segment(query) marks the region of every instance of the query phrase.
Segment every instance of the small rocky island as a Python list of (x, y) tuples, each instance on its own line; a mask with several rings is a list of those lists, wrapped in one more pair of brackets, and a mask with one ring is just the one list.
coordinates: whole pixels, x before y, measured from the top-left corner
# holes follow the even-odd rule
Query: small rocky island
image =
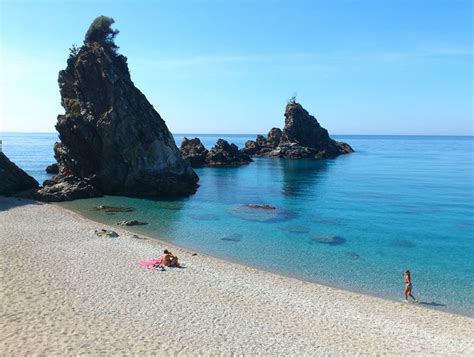
[(8, 158), (4, 153), (0, 151), (0, 195), (11, 195), (21, 191), (37, 189), (39, 185), (37, 181), (26, 173), (11, 161)]
[[(58, 80), (61, 97), (61, 103), (66, 113), (58, 116), (56, 126), (60, 141), (55, 144), (54, 149), (58, 167), (58, 175), (44, 182), (44, 187), (36, 192), (33, 198), (49, 201), (58, 201), (91, 197), (108, 194), (150, 197), (179, 196), (193, 194), (197, 188), (198, 177), (192, 169), (190, 163), (183, 159), (165, 122), (131, 80), (126, 57), (118, 53), (114, 39), (118, 32), (110, 27), (115, 21), (109, 17), (101, 16), (94, 20), (86, 34), (83, 46), (79, 48), (73, 46), (65, 70), (60, 71)], [(50, 167), (52, 172), (57, 168)]]
[(184, 159), (189, 161), (193, 168), (207, 166), (237, 166), (250, 163), (252, 160), (249, 155), (239, 150), (235, 144), (229, 144), (225, 139), (219, 139), (213, 148), (209, 151), (204, 147), (199, 138), (189, 139), (185, 137), (182, 141), (180, 151)]
[(294, 159), (313, 158), (320, 159), (337, 157), (336, 156), (353, 152), (353, 150), (348, 144), (331, 139), (326, 129), (320, 126), (316, 118), (309, 114), (293, 97), (286, 106), (285, 115), (285, 125), (283, 130), (276, 128), (272, 128), (266, 138), (262, 135), (258, 135), (255, 141), (251, 140), (247, 141), (241, 151), (247, 155), (256, 156), (276, 157)]

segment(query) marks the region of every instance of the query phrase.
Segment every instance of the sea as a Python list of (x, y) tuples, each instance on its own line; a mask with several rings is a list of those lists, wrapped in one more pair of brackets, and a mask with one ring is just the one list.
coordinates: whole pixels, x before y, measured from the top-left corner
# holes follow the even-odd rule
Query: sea
[[(423, 306), (474, 317), (474, 138), (445, 136), (359, 136), (341, 135), (333, 138), (348, 143), (355, 149), (354, 153), (327, 160), (290, 160), (270, 158), (256, 158), (250, 165), (228, 168), (203, 168), (195, 169), (200, 178), (198, 192), (190, 197), (174, 200), (153, 200), (112, 196), (69, 202), (60, 204), (98, 222), (115, 225), (117, 221), (133, 219), (149, 223), (132, 229), (137, 233), (150, 235), (197, 252), (299, 279), (398, 301), (403, 301), (404, 269), (411, 270), (414, 294)], [(51, 176), (44, 172), (46, 165), (54, 162), (53, 145), (57, 138), (56, 133), (2, 133), (3, 150), (9, 158), (40, 182)], [(178, 146), (183, 137), (199, 137), (208, 149), (221, 137), (241, 147), (256, 135), (175, 134)], [(135, 211), (112, 214), (94, 210), (97, 205), (129, 206)], [(249, 208), (248, 204), (267, 204), (277, 208), (273, 210)]]

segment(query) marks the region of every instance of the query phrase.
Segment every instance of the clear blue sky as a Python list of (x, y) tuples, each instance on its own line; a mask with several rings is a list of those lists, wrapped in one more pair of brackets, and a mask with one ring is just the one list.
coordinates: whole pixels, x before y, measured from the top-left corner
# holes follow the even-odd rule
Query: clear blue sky
[(332, 134), (388, 134), (473, 135), (473, 3), (469, 1), (446, 0), (368, 1), (231, 1), (44, 1), (0, 0), (1, 24), (1, 109), (0, 131), (53, 131), (57, 114), (63, 113), (57, 83), (58, 70), (65, 68), (70, 44), (81, 44), (89, 24), (99, 14), (113, 17), (120, 32), (116, 42), (128, 60), (132, 79), (166, 121), (173, 133), (265, 133), (273, 126), (283, 126), (283, 112), (287, 99), (296, 91), (299, 100)]

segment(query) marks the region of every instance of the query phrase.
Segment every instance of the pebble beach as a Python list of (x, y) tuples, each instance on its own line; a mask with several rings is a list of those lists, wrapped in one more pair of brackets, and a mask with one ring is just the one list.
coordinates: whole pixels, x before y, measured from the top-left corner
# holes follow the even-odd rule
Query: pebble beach
[[(386, 354), (433, 355), (474, 355), (474, 319), (401, 302), (391, 301), (337, 289), (278, 275), (200, 254), (142, 235), (138, 237), (128, 231), (91, 221), (54, 204), (44, 204), (22, 199), (0, 197), (0, 355), (98, 355), (196, 354), (211, 355), (258, 354), (323, 355)], [(172, 250), (186, 266), (182, 269), (169, 268), (162, 272), (145, 268), (136, 263), (141, 259), (157, 258), (164, 248)], [(119, 234), (118, 238), (99, 237), (93, 232), (99, 229), (113, 229)]]

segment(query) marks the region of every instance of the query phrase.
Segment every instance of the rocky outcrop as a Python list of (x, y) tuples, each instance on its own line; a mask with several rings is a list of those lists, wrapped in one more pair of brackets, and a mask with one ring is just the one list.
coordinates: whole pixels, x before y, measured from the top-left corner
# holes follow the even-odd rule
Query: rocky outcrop
[(55, 144), (54, 149), (59, 168), (59, 176), (48, 182), (38, 195), (45, 194), (49, 200), (54, 194), (58, 200), (72, 199), (77, 196), (71, 193), (79, 189), (78, 196), (108, 194), (153, 197), (189, 195), (196, 191), (198, 178), (187, 161), (183, 160), (171, 134), (162, 118), (131, 80), (126, 57), (117, 53), (117, 47), (112, 40), (118, 31), (110, 29), (113, 20), (105, 17), (99, 17), (92, 23), (82, 47), (72, 49), (65, 70), (60, 71), (58, 80), (61, 94), (61, 103), (66, 113), (58, 116), (56, 127), (59, 133), (60, 142)]
[(45, 173), (54, 174), (58, 174), (59, 172), (59, 168), (57, 163), (53, 163), (53, 164), (47, 166), (45, 170), (47, 172)]
[(11, 195), (21, 191), (29, 190), (38, 188), (38, 182), (34, 178), (30, 176), (11, 161), (8, 158), (3, 152), (0, 152), (0, 195)]
[(272, 128), (266, 138), (261, 135), (257, 136), (255, 141), (250, 140), (246, 142), (245, 146), (241, 151), (249, 155), (278, 157), (294, 159), (309, 158), (314, 158), (319, 159), (336, 157), (336, 156), (353, 152), (353, 150), (348, 144), (331, 139), (326, 129), (320, 126), (316, 118), (309, 114), (300, 104), (293, 100), (286, 107), (285, 114), (285, 125), (283, 131), (277, 128)]
[(225, 139), (219, 139), (213, 148), (209, 152), (206, 157), (206, 162), (208, 166), (234, 166), (251, 163), (252, 159), (246, 154), (241, 152), (235, 144), (229, 144)]
[(219, 139), (215, 145), (210, 151), (206, 149), (198, 138), (190, 139), (184, 138), (180, 150), (183, 157), (191, 163), (192, 167), (213, 166), (236, 166), (244, 164), (247, 164), (252, 161), (249, 155), (239, 150), (235, 144), (229, 144), (225, 139)]
[(43, 182), (43, 187), (32, 194), (32, 198), (42, 201), (51, 202), (58, 202), (102, 196), (102, 191), (96, 188), (95, 176), (84, 178), (82, 178), (72, 175), (63, 176), (59, 175)]
[(180, 147), (180, 151), (183, 158), (189, 161), (192, 167), (201, 167), (206, 165), (206, 158), (209, 151), (204, 147), (199, 138), (188, 139), (185, 137), (182, 142)]

